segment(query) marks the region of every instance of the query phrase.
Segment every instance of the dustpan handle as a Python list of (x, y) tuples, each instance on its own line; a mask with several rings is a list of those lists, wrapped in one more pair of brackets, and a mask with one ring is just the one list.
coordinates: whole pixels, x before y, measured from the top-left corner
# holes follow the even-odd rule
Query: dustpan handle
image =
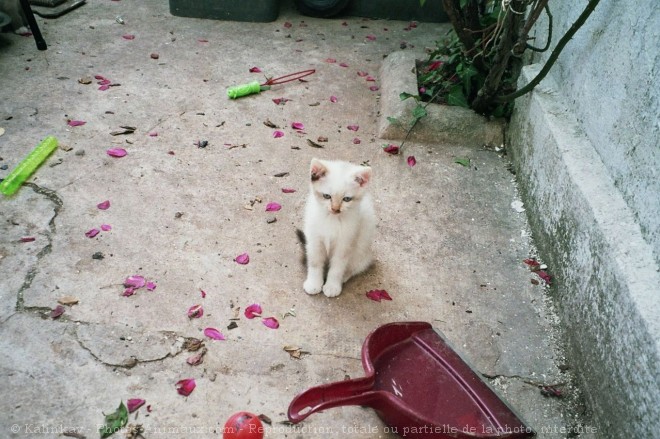
[(373, 387), (373, 378), (367, 377), (362, 378), (347, 380), (311, 388), (301, 393), (294, 398), (289, 406), (288, 413), (288, 417), (291, 422), (295, 424), (301, 422), (310, 415), (319, 411), (335, 407), (350, 405), (369, 405), (376, 393), (372, 391)]

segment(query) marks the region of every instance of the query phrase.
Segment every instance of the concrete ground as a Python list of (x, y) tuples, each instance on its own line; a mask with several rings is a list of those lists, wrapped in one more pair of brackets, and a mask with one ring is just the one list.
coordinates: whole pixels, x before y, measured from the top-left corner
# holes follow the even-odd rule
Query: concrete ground
[[(326, 20), (303, 17), (286, 1), (275, 23), (242, 23), (172, 17), (165, 1), (92, 2), (59, 19), (38, 21), (50, 48), (38, 53), (31, 38), (0, 33), (0, 163), (3, 177), (46, 135), (55, 135), (62, 145), (15, 196), (0, 200), (0, 372), (5, 397), (0, 402), (1, 437), (96, 437), (105, 415), (130, 398), (146, 399), (146, 404), (130, 416), (130, 424), (143, 424), (145, 437), (219, 438), (225, 419), (243, 409), (270, 417), (266, 438), (308, 438), (331, 437), (393, 438), (373, 410), (348, 406), (313, 415), (297, 427), (285, 424), (287, 406), (295, 395), (312, 386), (363, 375), (359, 352), (366, 335), (382, 324), (399, 321), (428, 321), (438, 328), (542, 438), (572, 437), (589, 425), (571, 381), (570, 361), (562, 357), (561, 332), (544, 289), (522, 261), (535, 254), (524, 215), (510, 206), (518, 197), (506, 157), (494, 150), (460, 144), (408, 143), (400, 157), (383, 153), (377, 131), (381, 105), (379, 72), (383, 58), (397, 50), (423, 52), (446, 31), (446, 25), (342, 18)], [(379, 216), (374, 268), (348, 283), (337, 299), (303, 293), (302, 249), (296, 240), (307, 189), (309, 160), (312, 156), (369, 163), (376, 173), (372, 188)], [(304, 82), (290, 83), (238, 101), (226, 99), (227, 86), (312, 68), (317, 71)], [(138, 274), (157, 284), (155, 290), (138, 289), (132, 297), (122, 297), (124, 278)], [(281, 326), (274, 330), (242, 314), (251, 303), (260, 303), (264, 317), (277, 317)], [(203, 338), (207, 351), (202, 364), (190, 366), (185, 341)], [(48, 315), (64, 295), (79, 300), (55, 320)], [(187, 397), (177, 394), (175, 383), (193, 377), (198, 387)], [(374, 289), (387, 289), (393, 301), (371, 302), (364, 293)], [(559, 385), (563, 398), (542, 396), (540, 385)], [(215, 342), (202, 334), (206, 327), (218, 328), (227, 339)], [(201, 303), (205, 315), (190, 320), (187, 309)], [(127, 156), (113, 159), (105, 151), (114, 147), (126, 148)], [(103, 224), (113, 227), (90, 239), (84, 233)], [(100, 91), (95, 74), (111, 80), (109, 90)], [(248, 265), (238, 265), (233, 259), (244, 252), (251, 256)], [(122, 126), (134, 126), (135, 133), (112, 136)], [(293, 358), (283, 347), (300, 347), (301, 358)], [(279, 212), (264, 211), (270, 201), (283, 205)], [(291, 122), (303, 122), (304, 132), (292, 130)], [(96, 204), (109, 199), (110, 209), (100, 211)], [(470, 158), (469, 168), (456, 163), (456, 158)], [(268, 121), (285, 134), (276, 139)], [(308, 145), (324, 136), (323, 149)], [(68, 127), (67, 120), (86, 121), (82, 126)], [(412, 169), (405, 161), (410, 154), (418, 161)], [(367, 71), (376, 81), (370, 82), (356, 72)], [(273, 103), (272, 98), (290, 98), (283, 106)], [(248, 72), (258, 66), (264, 73)]]

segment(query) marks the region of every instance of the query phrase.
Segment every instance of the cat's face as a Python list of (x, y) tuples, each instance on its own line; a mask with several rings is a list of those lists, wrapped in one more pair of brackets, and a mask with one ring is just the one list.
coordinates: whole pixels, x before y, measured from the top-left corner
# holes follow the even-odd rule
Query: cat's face
[(371, 167), (357, 166), (346, 162), (312, 159), (310, 171), (312, 190), (317, 202), (324, 207), (333, 215), (338, 215), (356, 206), (364, 195), (372, 174)]

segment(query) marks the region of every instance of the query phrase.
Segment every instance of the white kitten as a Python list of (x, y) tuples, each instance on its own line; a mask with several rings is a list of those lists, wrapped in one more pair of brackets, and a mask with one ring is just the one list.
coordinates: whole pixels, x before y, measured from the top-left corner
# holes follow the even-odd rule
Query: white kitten
[[(353, 276), (362, 272), (370, 266), (372, 261), (371, 246), (375, 230), (376, 220), (372, 199), (367, 189), (372, 176), (371, 167), (359, 166), (347, 162), (312, 159), (310, 172), (311, 176), (310, 191), (305, 209), (304, 230), (306, 245), (307, 278), (303, 285), (304, 290), (309, 294), (317, 294), (322, 291), (327, 297), (335, 297), (341, 293), (343, 283)], [(328, 268), (327, 277), (324, 283), (324, 268)]]
[(10, 17), (11, 21), (10, 25), (16, 34), (24, 34), (29, 32), (29, 28), (27, 26), (27, 20), (26, 18), (19, 0), (0, 0), (0, 11), (6, 14)]

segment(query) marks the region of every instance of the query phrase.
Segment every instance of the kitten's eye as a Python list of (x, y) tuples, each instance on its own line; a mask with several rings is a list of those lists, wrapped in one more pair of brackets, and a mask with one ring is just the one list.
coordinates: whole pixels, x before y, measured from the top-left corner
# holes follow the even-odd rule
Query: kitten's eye
[(323, 194), (323, 198), (326, 199), (331, 199), (331, 195), (327, 194)]
[(349, 196), (343, 198), (344, 203), (345, 202), (349, 202), (352, 201), (353, 197), (347, 197)]

